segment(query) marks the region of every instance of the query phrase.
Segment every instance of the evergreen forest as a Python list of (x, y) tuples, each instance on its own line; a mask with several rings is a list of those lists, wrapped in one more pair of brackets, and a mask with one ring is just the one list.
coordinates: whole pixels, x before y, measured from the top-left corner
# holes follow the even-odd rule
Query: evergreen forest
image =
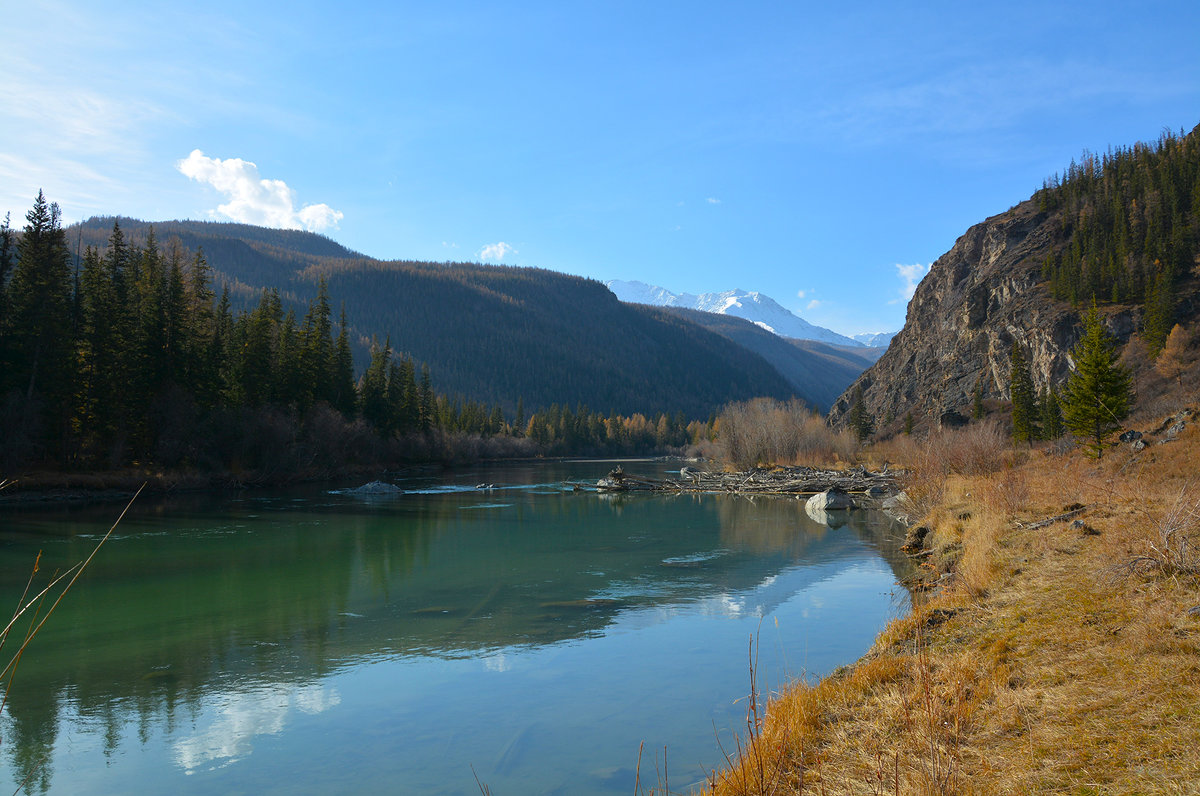
[(1165, 131), (1156, 142), (1109, 150), (1102, 155), (1086, 153), (1062, 174), (1051, 179), (1033, 196), (1041, 210), (1058, 215), (1057, 235), (1049, 253), (1045, 256), (1042, 272), (1054, 296), (1082, 307), (1093, 301), (1140, 304), (1143, 308), (1144, 337), (1151, 354), (1158, 353), (1173, 325), (1180, 282), (1191, 271), (1191, 257), (1200, 245), (1200, 126), (1188, 134)]

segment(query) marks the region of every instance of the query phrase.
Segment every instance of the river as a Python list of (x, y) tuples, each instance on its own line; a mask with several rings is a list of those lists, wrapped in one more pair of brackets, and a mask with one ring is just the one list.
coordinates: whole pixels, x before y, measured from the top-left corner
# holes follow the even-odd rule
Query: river
[[(496, 794), (632, 793), (642, 744), (641, 782), (682, 791), (719, 765), (745, 727), (751, 638), (756, 639), (759, 684), (776, 690), (793, 677), (817, 677), (862, 655), (888, 620), (907, 609), (896, 530), (883, 515), (858, 511), (821, 525), (806, 516), (801, 500), (728, 496), (603, 495), (564, 488), (564, 481), (599, 479), (612, 464), (590, 461), (506, 465), (393, 479), (403, 493), (363, 497), (350, 491), (360, 483), (140, 499), (25, 654), (0, 721), (0, 777), (35, 794), (481, 793), (480, 782)], [(43, 550), (40, 576), (84, 557), (120, 511), (111, 505), (0, 512), (0, 598), (15, 606), (38, 550)], [(676, 464), (644, 461), (624, 465), (630, 473), (661, 475)]]

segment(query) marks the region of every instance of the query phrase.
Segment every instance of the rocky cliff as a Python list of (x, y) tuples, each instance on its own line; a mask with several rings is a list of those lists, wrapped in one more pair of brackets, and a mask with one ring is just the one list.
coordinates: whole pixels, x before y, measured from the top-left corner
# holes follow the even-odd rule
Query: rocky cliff
[[(1010, 351), (1015, 338), (1025, 347), (1036, 389), (1064, 383), (1069, 367), (1068, 353), (1080, 331), (1079, 313), (1069, 305), (1052, 297), (1041, 276), (1042, 262), (1054, 243), (1060, 222), (1030, 199), (969, 229), (930, 269), (910, 301), (904, 328), (896, 335), (886, 353), (848, 388), (830, 410), (831, 423), (844, 423), (858, 388), (880, 427), (911, 412), (915, 419), (927, 418), (935, 423), (969, 416), (975, 384), (981, 380), (984, 397), (1008, 399)], [(1109, 308), (1102, 310), (1110, 331), (1122, 342), (1128, 339), (1140, 321), (1140, 308)]]

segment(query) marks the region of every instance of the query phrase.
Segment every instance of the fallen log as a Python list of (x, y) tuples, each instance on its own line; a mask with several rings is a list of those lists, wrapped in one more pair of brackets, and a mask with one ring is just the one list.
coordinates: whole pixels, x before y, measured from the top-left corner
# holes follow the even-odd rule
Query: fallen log
[(691, 468), (683, 468), (680, 478), (655, 478), (628, 474), (618, 465), (591, 488), (603, 492), (648, 492), (703, 493), (720, 492), (736, 494), (786, 495), (797, 496), (816, 494), (831, 489), (837, 489), (844, 492), (879, 496), (896, 492), (900, 489), (896, 477), (885, 468), (882, 472), (873, 472), (861, 467), (838, 470), (796, 466), (770, 469), (757, 468), (750, 471), (732, 473), (699, 471)]

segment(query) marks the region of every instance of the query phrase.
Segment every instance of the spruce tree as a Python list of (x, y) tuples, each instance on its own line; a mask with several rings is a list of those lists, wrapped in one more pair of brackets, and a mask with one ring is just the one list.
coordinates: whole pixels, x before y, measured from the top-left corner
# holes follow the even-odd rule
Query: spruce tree
[(851, 429), (859, 442), (865, 441), (874, 430), (874, 419), (866, 408), (862, 389), (860, 385), (854, 392), (854, 403), (848, 417)]
[(1041, 429), (1043, 440), (1055, 440), (1061, 437), (1064, 429), (1063, 418), (1059, 401), (1055, 390), (1051, 387), (1043, 393), (1040, 401)]
[[(0, 225), (0, 335), (4, 334), (6, 314), (8, 278), (14, 264), (15, 252), (15, 239), (10, 226), (10, 214), (6, 214), (3, 225)], [(0, 367), (4, 364), (4, 352), (0, 348)]]
[(1038, 436), (1036, 398), (1028, 363), (1023, 353), (1020, 343), (1014, 339), (1010, 357), (1010, 390), (1012, 409), (1013, 438), (1018, 441), (1032, 442)]
[(335, 345), (334, 364), (334, 392), (332, 404), (344, 417), (353, 418), (356, 413), (356, 396), (354, 380), (354, 364), (349, 339), (349, 333), (345, 307), (343, 303), (339, 320), (339, 331)]
[(19, 390), (27, 401), (40, 403), (40, 416), (45, 424), (43, 437), (56, 453), (64, 453), (73, 399), (74, 360), (71, 335), (72, 305), (69, 252), (57, 204), (48, 204), (40, 190), (33, 207), (26, 215), (27, 222), (17, 248), (17, 259), (8, 291), (9, 315), (3, 337), (11, 347), (0, 387)]
[(388, 426), (389, 408), (387, 402), (387, 387), (390, 362), (390, 337), (382, 347), (373, 341), (371, 349), (371, 360), (360, 382), (360, 411), (363, 419), (381, 431)]
[(1084, 335), (1072, 350), (1075, 367), (1070, 375), (1061, 401), (1065, 425), (1087, 449), (1090, 455), (1101, 458), (1106, 438), (1120, 427), (1120, 423), (1129, 413), (1132, 400), (1130, 373), (1118, 363), (1114, 344), (1100, 320), (1094, 304), (1084, 318)]

